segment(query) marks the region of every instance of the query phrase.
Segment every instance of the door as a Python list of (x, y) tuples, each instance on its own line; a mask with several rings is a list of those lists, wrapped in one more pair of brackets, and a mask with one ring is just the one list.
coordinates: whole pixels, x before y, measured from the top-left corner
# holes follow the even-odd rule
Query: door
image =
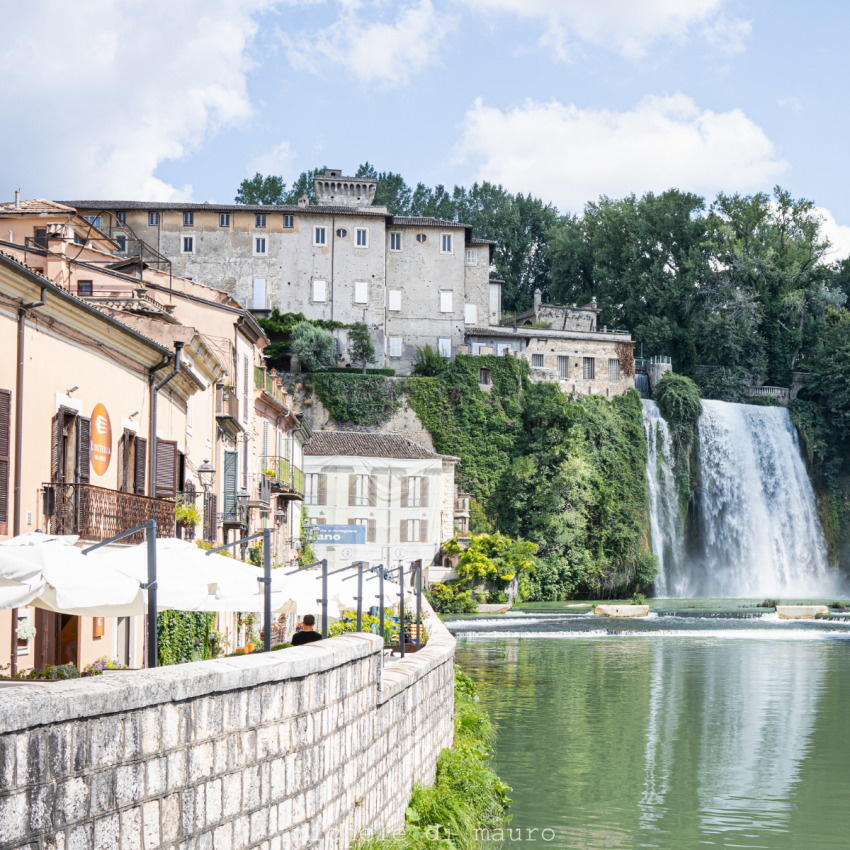
[(36, 608), (34, 625), (36, 629), (35, 646), (35, 656), (34, 661), (35, 669), (42, 669), (47, 665), (58, 665), (60, 657), (59, 631), (61, 615), (51, 612)]

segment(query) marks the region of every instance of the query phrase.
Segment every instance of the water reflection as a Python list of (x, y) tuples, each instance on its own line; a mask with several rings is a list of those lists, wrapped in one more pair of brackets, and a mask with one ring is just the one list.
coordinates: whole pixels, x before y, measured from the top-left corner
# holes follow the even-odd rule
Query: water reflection
[(513, 827), (555, 827), (558, 838), (548, 846), (596, 848), (677, 848), (699, 847), (844, 848), (850, 823), (847, 805), (830, 805), (850, 793), (850, 770), (841, 750), (850, 730), (843, 706), (850, 697), (850, 661), (845, 640), (763, 640), (742, 635), (741, 639), (613, 637), (605, 640), (488, 638), (460, 641), (458, 662), (482, 682), (482, 698), (499, 726), (496, 767), (514, 788)]

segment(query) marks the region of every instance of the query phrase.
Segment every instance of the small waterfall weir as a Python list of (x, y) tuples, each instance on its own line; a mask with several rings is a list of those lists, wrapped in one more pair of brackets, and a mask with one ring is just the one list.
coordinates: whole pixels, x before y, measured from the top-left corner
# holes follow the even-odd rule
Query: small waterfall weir
[(838, 591), (837, 574), (828, 566), (826, 545), (816, 508), (814, 495), (800, 451), (796, 432), (786, 409), (704, 400), (698, 427), (698, 485), (691, 496), (687, 541), (679, 511), (673, 467), (673, 451), (666, 425), (654, 402), (644, 401), (644, 421), (649, 449), (647, 470), (652, 547), (659, 560), (660, 569), (656, 587), (657, 596), (686, 597), (750, 598), (771, 596), (810, 598), (830, 595)]

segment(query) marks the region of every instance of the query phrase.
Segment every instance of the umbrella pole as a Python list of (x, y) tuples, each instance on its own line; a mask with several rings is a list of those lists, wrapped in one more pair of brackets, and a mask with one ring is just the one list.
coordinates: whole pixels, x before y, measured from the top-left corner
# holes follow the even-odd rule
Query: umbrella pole
[(358, 564), (358, 585), (356, 629), (357, 632), (362, 632), (363, 596), (363, 563), (361, 560)]
[(421, 609), (422, 587), (422, 561), (420, 560), (417, 566), (417, 607), (416, 611), (417, 633), (417, 650), (421, 649)]
[(147, 585), (148, 601), (147, 624), (147, 667), (156, 669), (158, 662), (157, 627), (157, 574), (156, 551), (156, 521), (152, 519), (145, 522), (147, 550), (147, 557), (148, 579)]
[(400, 564), (399, 571), (399, 584), (400, 588), (399, 595), (400, 602), (399, 603), (399, 636), (400, 658), (405, 658), (405, 622), (404, 599), (404, 573), (403, 564)]
[(324, 639), (328, 639), (328, 562), (326, 558), (321, 561), (322, 569), (322, 599), (320, 600), (322, 605), (322, 635)]
[(264, 574), (263, 578), (264, 588), (264, 619), (265, 623), (264, 640), (264, 652), (269, 652), (271, 648), (271, 632), (272, 624), (271, 601), (271, 532), (267, 527), (263, 532), (264, 566)]

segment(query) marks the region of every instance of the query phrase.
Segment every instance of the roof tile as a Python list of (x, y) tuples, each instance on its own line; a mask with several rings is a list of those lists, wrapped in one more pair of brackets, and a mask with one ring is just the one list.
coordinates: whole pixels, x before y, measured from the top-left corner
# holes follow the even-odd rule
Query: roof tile
[(304, 454), (312, 456), (341, 456), (384, 457), (398, 459), (425, 459), (438, 458), (450, 460), (458, 460), (450, 456), (441, 455), (418, 444), (397, 433), (374, 433), (343, 431), (316, 431), (304, 447)]

